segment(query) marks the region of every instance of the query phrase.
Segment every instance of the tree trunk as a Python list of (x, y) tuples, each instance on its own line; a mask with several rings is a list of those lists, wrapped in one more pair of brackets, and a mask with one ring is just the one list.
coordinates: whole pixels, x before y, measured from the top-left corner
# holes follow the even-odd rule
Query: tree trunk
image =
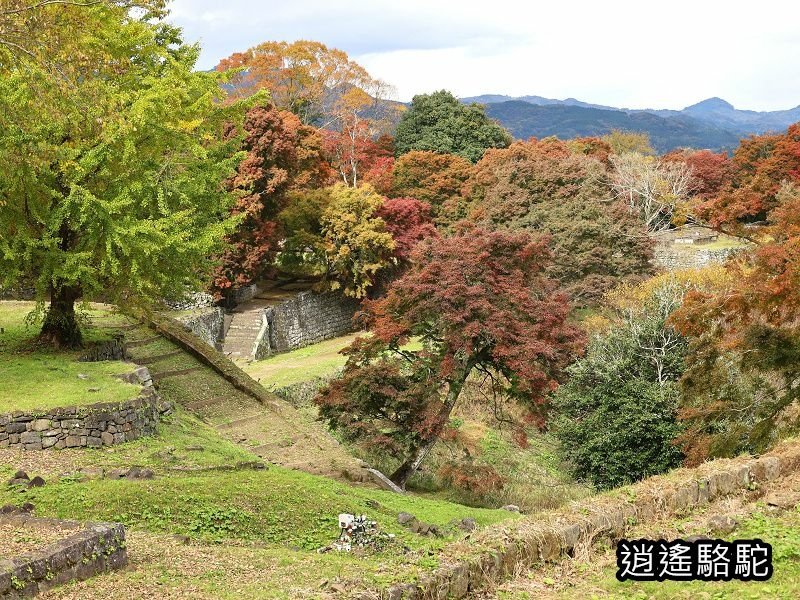
[(44, 340), (58, 348), (77, 348), (82, 346), (82, 337), (75, 311), (75, 303), (81, 296), (80, 285), (62, 286), (58, 288), (51, 288), (51, 300), (50, 305), (46, 312), (40, 336)]
[(444, 404), (440, 410), (437, 419), (437, 424), (430, 437), (417, 447), (400, 467), (391, 475), (390, 479), (401, 488), (405, 490), (407, 482), (416, 472), (435, 445), (449, 419), (451, 413), (459, 396), (468, 375), (471, 370), (471, 366), (465, 369), (456, 379), (450, 381), (448, 385), (448, 393)]

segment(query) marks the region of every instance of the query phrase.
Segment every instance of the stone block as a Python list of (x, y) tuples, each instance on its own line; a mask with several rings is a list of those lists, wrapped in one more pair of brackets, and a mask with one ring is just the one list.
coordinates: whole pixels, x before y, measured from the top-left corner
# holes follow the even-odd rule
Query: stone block
[(20, 443), (27, 444), (41, 443), (42, 438), (42, 434), (39, 432), (31, 431), (27, 431), (20, 434)]
[(10, 422), (12, 423), (7, 424), (5, 428), (6, 433), (11, 434), (19, 434), (23, 432), (27, 431), (27, 427), (26, 423), (14, 422)]
[(108, 446), (113, 445), (114, 441), (114, 437), (112, 433), (108, 432), (104, 432), (100, 434), (101, 443)]
[(50, 448), (56, 445), (58, 441), (59, 440), (55, 437), (45, 437), (42, 441), (42, 448), (45, 449)]
[(757, 481), (770, 481), (780, 476), (780, 463), (778, 458), (773, 456), (765, 456), (756, 460), (752, 465), (751, 470), (754, 476)]
[(31, 431), (38, 432), (43, 432), (49, 429), (51, 425), (51, 421), (48, 419), (38, 419), (33, 421), (31, 425)]
[(68, 435), (65, 441), (65, 446), (68, 448), (81, 447), (81, 437), (72, 435)]
[(101, 439), (102, 438), (90, 436), (86, 438), (86, 443), (87, 447), (98, 448), (96, 447), (101, 447), (103, 444)]

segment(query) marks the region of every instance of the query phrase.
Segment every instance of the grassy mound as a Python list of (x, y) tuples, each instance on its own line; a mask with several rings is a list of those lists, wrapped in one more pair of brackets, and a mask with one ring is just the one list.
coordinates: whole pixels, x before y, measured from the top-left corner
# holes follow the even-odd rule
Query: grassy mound
[[(138, 394), (139, 387), (123, 382), (113, 375), (130, 372), (133, 366), (125, 362), (109, 361), (90, 363), (77, 362), (82, 352), (59, 352), (36, 343), (38, 328), (26, 324), (25, 318), (36, 306), (30, 302), (0, 302), (0, 371), (0, 413), (45, 409), (63, 406), (85, 405), (100, 402), (113, 402), (131, 399)], [(100, 305), (95, 305), (85, 314), (88, 324), (84, 328), (84, 336), (89, 344), (109, 339), (114, 325), (121, 324), (122, 320)]]

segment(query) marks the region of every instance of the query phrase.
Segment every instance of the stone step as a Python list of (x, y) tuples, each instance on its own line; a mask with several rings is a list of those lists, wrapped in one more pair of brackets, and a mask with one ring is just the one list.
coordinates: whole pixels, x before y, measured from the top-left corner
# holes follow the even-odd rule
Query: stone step
[(264, 418), (263, 412), (259, 412), (254, 414), (240, 418), (225, 424), (220, 425), (218, 428), (221, 430), (227, 430), (232, 428), (236, 428), (247, 424), (255, 422)]
[(152, 379), (154, 382), (162, 380), (166, 378), (187, 375), (201, 370), (205, 367), (199, 366), (194, 367), (183, 369), (166, 371), (152, 374)]

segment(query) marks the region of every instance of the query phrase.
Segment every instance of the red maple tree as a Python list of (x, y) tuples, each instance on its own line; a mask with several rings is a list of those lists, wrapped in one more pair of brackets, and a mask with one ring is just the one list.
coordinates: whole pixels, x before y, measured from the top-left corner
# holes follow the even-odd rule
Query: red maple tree
[[(342, 377), (325, 388), (317, 399), (322, 415), (334, 429), (353, 439), (382, 447), (402, 460), (391, 479), (404, 487), (449, 425), (450, 416), (468, 377), (478, 371), (486, 377), (493, 391), (509, 395), (533, 412), (542, 413), (548, 393), (555, 389), (562, 370), (583, 347), (584, 335), (568, 321), (569, 300), (544, 273), (549, 257), (547, 241), (522, 232), (491, 232), (473, 227), (448, 238), (431, 238), (419, 244), (412, 253), (410, 270), (391, 284), (385, 297), (365, 303), (366, 317), (374, 336), (360, 339), (345, 351), (349, 358)], [(404, 347), (412, 338), (420, 341), (422, 348), (415, 352)]]

